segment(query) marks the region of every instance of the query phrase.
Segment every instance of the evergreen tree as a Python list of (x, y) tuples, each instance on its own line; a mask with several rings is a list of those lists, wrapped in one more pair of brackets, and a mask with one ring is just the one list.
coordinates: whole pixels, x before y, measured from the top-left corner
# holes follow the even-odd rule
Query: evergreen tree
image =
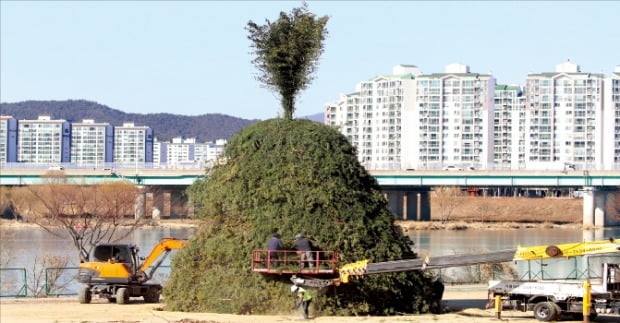
[[(204, 181), (197, 182), (189, 189), (193, 199), (200, 207), (200, 216), (205, 219), (205, 224), (196, 234), (189, 245), (181, 250), (173, 262), (174, 269), (164, 292), (167, 308), (173, 310), (206, 311), (237, 313), (285, 313), (291, 310), (290, 282), (286, 276), (273, 276), (251, 273), (250, 255), (253, 249), (263, 249), (273, 230), (277, 229), (288, 244), (299, 231), (311, 239), (321, 250), (333, 250), (340, 253), (341, 264), (366, 259), (375, 262), (415, 257), (409, 239), (395, 226), (386, 201), (376, 181), (358, 162), (353, 148), (346, 138), (333, 128), (306, 120), (272, 119), (248, 126), (230, 141), (225, 152), (225, 163), (211, 170)], [(419, 272), (409, 272), (368, 276), (359, 281), (319, 290), (316, 305), (325, 314), (392, 314), (398, 312), (427, 312), (430, 300), (424, 297), (430, 279)]]
[[(290, 281), (287, 275), (264, 275), (251, 273), (251, 252), (255, 249), (263, 249), (272, 232), (277, 229), (289, 244), (297, 233), (304, 233), (319, 249), (337, 251), (340, 255), (340, 265), (364, 259), (374, 262), (414, 258), (410, 241), (394, 223), (386, 201), (376, 181), (358, 162), (354, 148), (343, 135), (333, 128), (306, 120), (292, 120), (295, 96), (308, 85), (322, 49), (327, 17), (316, 19), (304, 6), (289, 13), (281, 13), (278, 21), (261, 26), (249, 21), (248, 28), (257, 58), (253, 61), (262, 73), (258, 79), (281, 94), (285, 118), (263, 121), (246, 127), (227, 144), (221, 164), (208, 171), (206, 179), (195, 183), (189, 190), (192, 200), (200, 206), (199, 216), (205, 219), (205, 223), (196, 234), (189, 245), (182, 249), (172, 263), (174, 270), (164, 290), (167, 310), (210, 311), (236, 313), (285, 313), (291, 311)], [(429, 310), (429, 277), (417, 272), (372, 275), (359, 281), (321, 289), (314, 301), (319, 311), (328, 314), (393, 314), (399, 312), (424, 312)]]
[(318, 60), (323, 50), (323, 41), (327, 34), (325, 27), (328, 20), (326, 16), (318, 18), (308, 10), (305, 3), (302, 7), (293, 9), (291, 13), (281, 12), (279, 18), (273, 22), (266, 20), (266, 25), (259, 25), (250, 20), (246, 28), (256, 57), (253, 62), (260, 72), (256, 78), (268, 88), (279, 93), (285, 119), (292, 119), (295, 108), (295, 99), (299, 92), (307, 87), (312, 80), (318, 64)]

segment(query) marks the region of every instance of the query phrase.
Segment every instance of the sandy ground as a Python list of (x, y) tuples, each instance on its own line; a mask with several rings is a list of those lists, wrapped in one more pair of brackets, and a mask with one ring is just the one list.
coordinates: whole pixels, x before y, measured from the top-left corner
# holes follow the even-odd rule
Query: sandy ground
[[(77, 298), (41, 299), (4, 299), (0, 301), (0, 319), (1, 323), (24, 322), (180, 322), (186, 323), (193, 322), (217, 323), (250, 322), (254, 323), (263, 322), (274, 322), (283, 323), (304, 321), (299, 314), (293, 312), (288, 315), (240, 315), (205, 313), (170, 312), (161, 310), (162, 304), (146, 304), (137, 299), (126, 305), (111, 304), (106, 301), (95, 298), (91, 304), (79, 304)], [(485, 322), (539, 322), (533, 318), (532, 312), (520, 312), (507, 309), (503, 311), (501, 321), (496, 319), (493, 309), (485, 310), (487, 294), (484, 286), (454, 287), (449, 286), (444, 295), (444, 304), (450, 313), (438, 315), (412, 315), (381, 317), (376, 316), (354, 317), (315, 317), (311, 321), (320, 322), (359, 322), (374, 323), (397, 322), (446, 322), (462, 323)], [(611, 315), (600, 315), (596, 322), (620, 322), (620, 317)], [(570, 321), (570, 317), (566, 317), (563, 321)]]

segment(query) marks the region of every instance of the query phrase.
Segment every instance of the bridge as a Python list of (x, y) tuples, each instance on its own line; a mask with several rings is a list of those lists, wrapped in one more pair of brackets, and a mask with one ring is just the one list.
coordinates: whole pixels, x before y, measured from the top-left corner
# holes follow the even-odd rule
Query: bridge
[[(573, 188), (579, 190), (583, 196), (584, 204), (584, 226), (599, 226), (620, 225), (620, 171), (511, 171), (489, 170), (461, 171), (429, 170), (422, 171), (398, 170), (370, 171), (386, 195), (391, 210), (403, 219), (430, 220), (430, 192), (433, 186), (456, 186), (470, 189), (483, 188), (510, 189), (516, 195), (523, 189), (533, 188), (552, 189)], [(48, 182), (51, 178), (60, 176), (69, 183), (86, 185), (119, 180), (129, 181), (137, 185), (164, 187), (187, 187), (198, 179), (204, 178), (205, 169), (167, 169), (145, 168), (97, 169), (67, 169), (63, 170), (2, 168), (0, 172), (0, 185), (13, 186), (41, 184)]]

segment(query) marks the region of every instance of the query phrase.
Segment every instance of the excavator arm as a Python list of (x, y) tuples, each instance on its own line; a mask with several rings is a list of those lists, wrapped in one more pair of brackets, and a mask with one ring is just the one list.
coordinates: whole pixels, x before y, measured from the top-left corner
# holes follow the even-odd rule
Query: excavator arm
[(153, 267), (150, 273), (147, 277), (147, 280), (151, 278), (154, 272), (161, 264), (169, 252), (173, 250), (180, 249), (188, 243), (186, 240), (181, 240), (173, 238), (164, 238), (155, 246), (142, 264), (139, 268), (139, 272), (145, 272), (145, 270), (151, 266), (157, 259), (161, 257), (157, 263)]

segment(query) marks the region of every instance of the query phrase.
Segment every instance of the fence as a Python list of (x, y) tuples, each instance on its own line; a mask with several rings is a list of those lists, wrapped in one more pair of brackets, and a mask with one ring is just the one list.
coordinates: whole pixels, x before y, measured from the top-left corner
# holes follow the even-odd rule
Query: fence
[[(43, 281), (38, 281), (37, 277), (31, 277), (34, 281), (28, 281), (27, 268), (0, 268), (0, 297), (34, 297), (67, 296), (77, 295), (82, 284), (77, 281), (78, 267), (45, 267)], [(170, 273), (170, 266), (160, 266), (150, 282), (162, 284), (168, 281)]]
[(0, 268), (0, 297), (26, 297), (28, 290), (26, 268)]

